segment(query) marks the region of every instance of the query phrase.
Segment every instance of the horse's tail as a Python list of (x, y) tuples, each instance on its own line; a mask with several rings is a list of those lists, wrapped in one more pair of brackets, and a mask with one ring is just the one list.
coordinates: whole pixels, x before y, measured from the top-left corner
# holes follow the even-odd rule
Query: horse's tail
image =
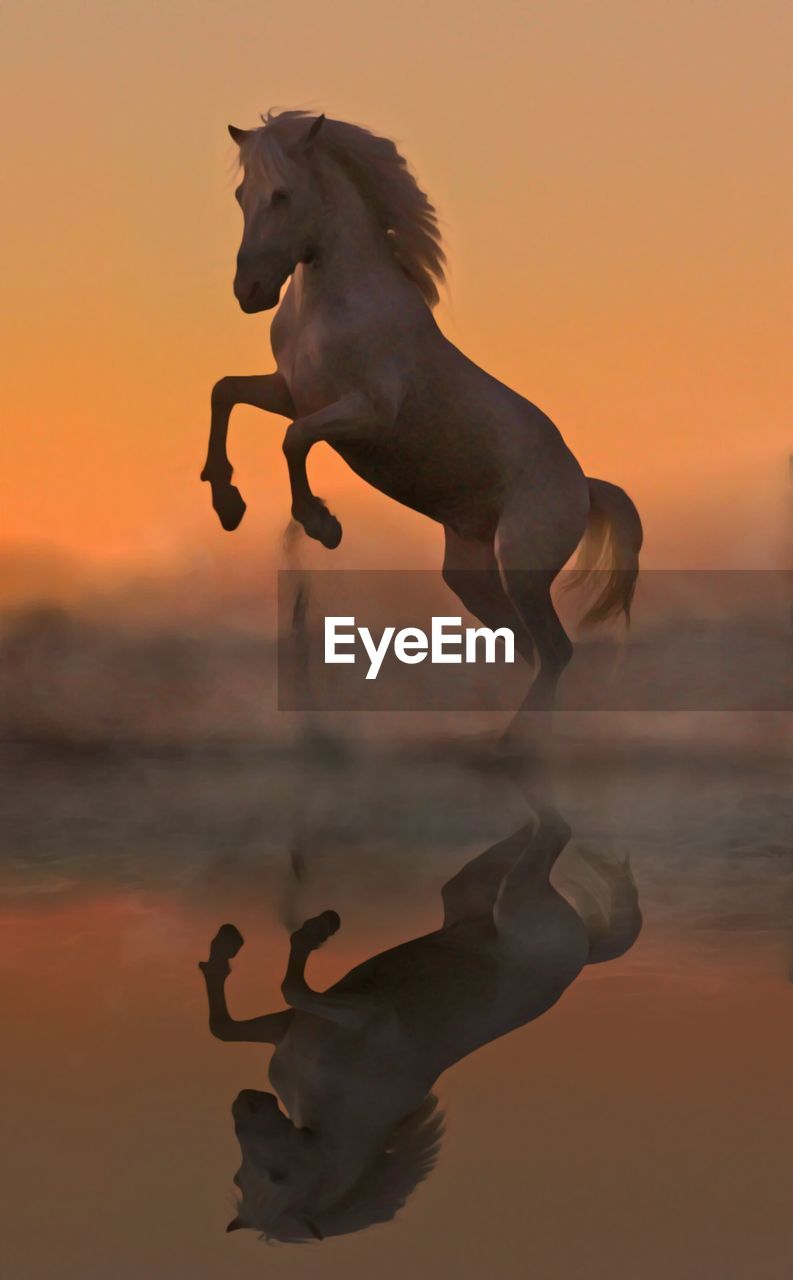
[(580, 624), (588, 627), (623, 612), (628, 623), (639, 570), (639, 553), (644, 539), (640, 516), (633, 502), (624, 490), (606, 481), (588, 478), (590, 505), (588, 526), (574, 572), (568, 580), (567, 587), (580, 586), (592, 589), (600, 587), (596, 596)]
[(578, 867), (568, 871), (569, 891), (575, 907), (585, 924), (589, 938), (588, 964), (600, 963), (619, 957), (629, 950), (638, 937), (642, 926), (642, 919), (637, 892), (628, 857), (622, 860), (580, 846), (576, 848)]

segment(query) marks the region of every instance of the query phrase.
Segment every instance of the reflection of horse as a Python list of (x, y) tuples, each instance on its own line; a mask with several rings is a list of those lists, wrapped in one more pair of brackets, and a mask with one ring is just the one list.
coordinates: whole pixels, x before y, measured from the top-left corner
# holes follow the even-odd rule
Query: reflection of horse
[(593, 621), (628, 611), (635, 586), (642, 533), (637, 510), (622, 488), (585, 477), (554, 425), (538, 408), (473, 364), (442, 335), (432, 315), (445, 262), (435, 212), (392, 142), (347, 123), (287, 111), (250, 132), (231, 128), (245, 173), (236, 194), (245, 219), (234, 287), (241, 309), (250, 314), (277, 306), (285, 280), (292, 278), (272, 325), (271, 341), (278, 371), (267, 375), (222, 378), (213, 389), (210, 440), (202, 478), (211, 483), (213, 503), (225, 529), (237, 528), (245, 510), (225, 448), (232, 406), (245, 403), (292, 419), (284, 440), (295, 518), (309, 534), (331, 549), (341, 541), (341, 525), (310, 488), (305, 462), (313, 444), (327, 442), (370, 484), (445, 526), (444, 578), (466, 607), (490, 628), (512, 627), (520, 653), (539, 664), (527, 707), (548, 707), (572, 649), (550, 599), (551, 583), (588, 530), (597, 552), (593, 563), (608, 570), (587, 617)]
[(228, 1228), (249, 1227), (286, 1242), (346, 1233), (390, 1219), (435, 1163), (442, 1127), (431, 1090), (440, 1073), (475, 1049), (541, 1015), (554, 1004), (586, 964), (618, 957), (634, 943), (642, 921), (628, 864), (616, 864), (591, 853), (584, 855), (594, 887), (575, 889), (576, 910), (550, 884), (551, 867), (570, 837), (569, 827), (552, 811), (542, 810), (539, 819), (471, 861), (443, 889), (444, 920), (442, 928), (367, 959), (323, 994), (308, 987), (304, 972), (308, 955), (339, 928), (338, 915), (330, 910), (308, 921), (291, 936), (291, 948), (282, 990), (290, 1009), (245, 1021), (230, 1018), (223, 986), (243, 939), (233, 925), (224, 925), (212, 942), (209, 959), (201, 964), (209, 998), (210, 1030), (221, 1039), (275, 1044), (269, 1076), (289, 1115), (282, 1111), (274, 1094), (244, 1089), (231, 1108), (243, 1161), (235, 1180), (240, 1192), (238, 1215)]

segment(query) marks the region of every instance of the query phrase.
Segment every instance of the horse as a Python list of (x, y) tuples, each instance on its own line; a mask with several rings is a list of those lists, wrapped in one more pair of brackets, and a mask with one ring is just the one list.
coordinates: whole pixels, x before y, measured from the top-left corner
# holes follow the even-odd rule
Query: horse
[(436, 1162), (444, 1129), (434, 1088), (441, 1073), (482, 1046), (541, 1016), (558, 1001), (585, 965), (615, 959), (634, 945), (642, 923), (630, 865), (583, 849), (584, 878), (572, 877), (566, 897), (552, 886), (549, 874), (572, 833), (564, 820), (552, 808), (539, 805), (529, 823), (470, 861), (442, 888), (442, 927), (366, 959), (323, 993), (309, 986), (305, 973), (308, 957), (341, 927), (338, 914), (330, 909), (308, 920), (291, 935), (289, 957), (281, 989), (288, 1008), (244, 1021), (231, 1018), (224, 993), (231, 961), (243, 945), (243, 937), (231, 923), (221, 926), (201, 964), (208, 998), (210, 1032), (220, 1040), (274, 1045), (268, 1076), (275, 1093), (243, 1088), (232, 1105), (232, 1117), (243, 1160), (234, 1180), (239, 1192), (237, 1211), (226, 1230), (254, 1229), (267, 1239), (293, 1243), (346, 1234), (392, 1220)]
[(587, 478), (554, 424), (540, 409), (473, 363), (443, 335), (433, 315), (446, 269), (437, 213), (393, 142), (353, 124), (295, 110), (262, 116), (263, 125), (247, 131), (230, 125), (243, 176), (235, 193), (245, 221), (233, 285), (241, 311), (252, 315), (278, 307), (270, 332), (275, 373), (219, 379), (212, 391), (209, 441), (202, 479), (210, 484), (214, 508), (224, 529), (235, 530), (246, 511), (226, 449), (232, 407), (242, 403), (291, 419), (282, 442), (291, 486), (292, 517), (309, 536), (331, 550), (341, 542), (342, 526), (309, 484), (306, 462), (313, 445), (325, 441), (365, 481), (399, 502), (440, 523), (445, 531), (444, 580), (469, 611), (489, 628), (512, 628), (517, 650), (536, 671), (523, 710), (551, 709), (559, 677), (572, 656), (572, 646), (551, 600), (551, 584), (582, 542), (578, 583), (587, 584), (593, 597), (584, 624), (629, 614), (637, 578), (643, 525), (625, 490), (605, 481)]

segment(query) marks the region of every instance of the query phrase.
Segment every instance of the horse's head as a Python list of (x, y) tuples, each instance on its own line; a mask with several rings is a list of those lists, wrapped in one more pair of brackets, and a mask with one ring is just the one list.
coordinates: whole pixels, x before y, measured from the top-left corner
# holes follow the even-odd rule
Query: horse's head
[(435, 1163), (443, 1129), (442, 1118), (436, 1111), (436, 1099), (431, 1094), (419, 1109), (388, 1132), (367, 1142), (358, 1133), (350, 1135), (349, 1143), (327, 1142), (322, 1133), (297, 1128), (280, 1109), (275, 1095), (244, 1089), (231, 1107), (243, 1162), (234, 1179), (239, 1191), (237, 1214), (226, 1230), (252, 1228), (271, 1240), (301, 1242), (358, 1231), (373, 1224), (391, 1220), (418, 1183), (425, 1178)]
[(271, 1236), (272, 1222), (285, 1221), (292, 1223), (295, 1230), (305, 1235), (311, 1235), (311, 1228), (301, 1217), (300, 1206), (308, 1200), (321, 1177), (313, 1136), (308, 1130), (298, 1129), (280, 1109), (274, 1094), (244, 1089), (235, 1100), (231, 1110), (242, 1155), (242, 1164), (234, 1179), (240, 1193), (238, 1216), (229, 1224), (228, 1231), (248, 1226)]
[(278, 136), (266, 126), (248, 131), (229, 126), (229, 132), (239, 147), (243, 176), (235, 194), (243, 212), (244, 224), (233, 290), (243, 311), (249, 314), (268, 310), (277, 305), (283, 285), (299, 263), (312, 261), (321, 229), (322, 209), (321, 195), (306, 162), (312, 143), (324, 121), (324, 115), (311, 120), (302, 117), (294, 122), (288, 144), (283, 141), (283, 128)]

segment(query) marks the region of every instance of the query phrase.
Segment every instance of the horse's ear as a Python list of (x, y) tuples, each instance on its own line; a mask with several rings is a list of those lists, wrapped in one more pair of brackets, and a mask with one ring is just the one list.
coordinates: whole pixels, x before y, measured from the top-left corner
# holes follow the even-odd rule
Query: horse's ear
[(241, 1221), (239, 1217), (235, 1217), (232, 1221), (229, 1222), (226, 1228), (226, 1234), (242, 1228), (246, 1225)]
[(320, 1241), (324, 1239), (324, 1235), (316, 1224), (310, 1220), (306, 1219), (305, 1222), (305, 1226), (314, 1238)]
[(239, 128), (230, 124), (228, 127), (228, 132), (235, 143), (239, 146), (241, 146), (247, 137), (248, 131)]
[(316, 138), (325, 121), (324, 112), (314, 120), (311, 125), (304, 140), (303, 145), (304, 149), (308, 148)]

